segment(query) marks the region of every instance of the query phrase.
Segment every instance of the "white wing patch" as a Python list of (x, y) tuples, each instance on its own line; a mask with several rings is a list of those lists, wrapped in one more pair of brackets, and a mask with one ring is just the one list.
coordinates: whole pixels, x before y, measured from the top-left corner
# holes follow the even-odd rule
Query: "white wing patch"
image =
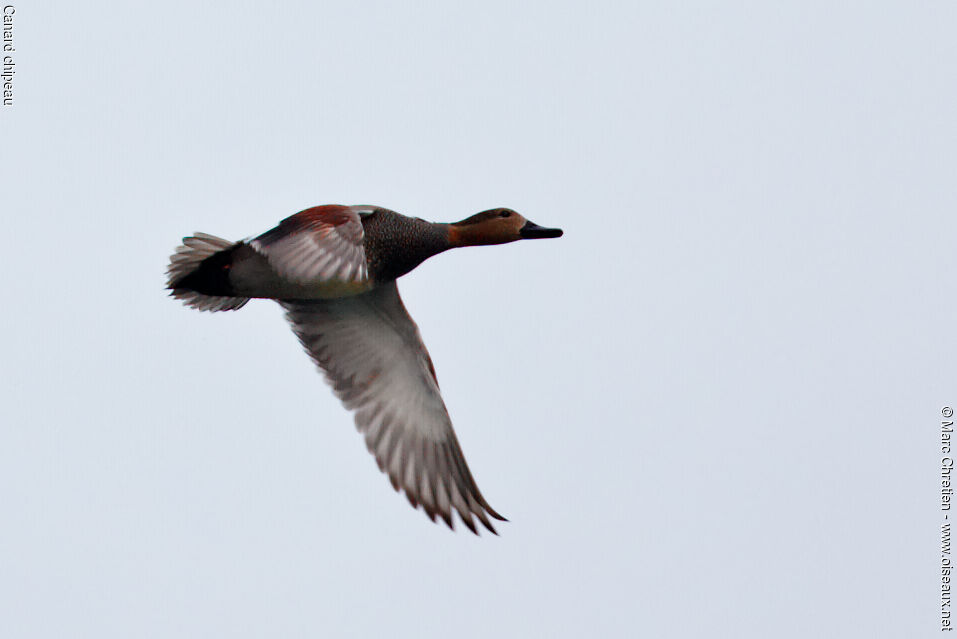
[(275, 228), (252, 240), (249, 245), (266, 258), (270, 265), (283, 277), (298, 284), (334, 281), (360, 283), (368, 280), (367, 262), (363, 246), (364, 233), (358, 212), (352, 207), (318, 207), (300, 213), (286, 219)]

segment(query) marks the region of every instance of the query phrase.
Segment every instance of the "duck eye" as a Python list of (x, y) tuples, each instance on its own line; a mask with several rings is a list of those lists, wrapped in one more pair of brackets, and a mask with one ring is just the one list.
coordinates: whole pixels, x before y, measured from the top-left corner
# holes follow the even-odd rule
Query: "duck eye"
[(500, 213), (500, 217), (505, 218), (510, 217), (511, 213), (511, 211), (504, 211)]

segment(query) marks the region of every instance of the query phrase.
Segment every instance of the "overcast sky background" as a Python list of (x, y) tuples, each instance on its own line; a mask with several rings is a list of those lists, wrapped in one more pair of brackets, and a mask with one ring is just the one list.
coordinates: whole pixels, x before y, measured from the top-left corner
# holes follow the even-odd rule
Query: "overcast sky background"
[[(517, 3), (231, 3), (215, 8), (176, 1), (161, 3), (15, 3), (15, 106), (0, 109), (4, 279), (0, 380), (0, 637), (634, 637), (906, 637), (939, 634), (939, 425), (942, 406), (957, 405), (957, 6), (954, 2)], [(399, 283), (431, 354), (460, 440), (484, 496), (509, 519), (498, 538), (432, 524), (389, 487), (342, 408), (297, 343), (275, 303), (256, 301), (237, 313), (199, 314), (164, 296), (164, 269), (181, 236), (200, 230), (235, 239), (261, 233), (292, 212), (321, 203), (372, 203), (436, 221), (454, 221), (488, 208), (508, 205), (539, 224), (565, 228), (563, 239), (464, 250), (435, 257)]]

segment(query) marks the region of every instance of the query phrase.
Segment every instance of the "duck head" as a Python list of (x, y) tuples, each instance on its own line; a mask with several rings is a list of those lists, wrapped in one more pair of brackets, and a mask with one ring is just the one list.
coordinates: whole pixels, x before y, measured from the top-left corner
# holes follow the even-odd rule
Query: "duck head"
[(563, 230), (556, 228), (544, 228), (526, 219), (515, 211), (504, 207), (481, 212), (448, 226), (449, 243), (454, 247), (500, 244), (525, 239), (557, 238), (563, 236)]

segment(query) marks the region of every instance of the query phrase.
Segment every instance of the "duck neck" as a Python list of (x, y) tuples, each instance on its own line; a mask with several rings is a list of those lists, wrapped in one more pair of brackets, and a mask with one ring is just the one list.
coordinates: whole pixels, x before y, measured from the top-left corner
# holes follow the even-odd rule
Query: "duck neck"
[(427, 222), (428, 226), (419, 239), (421, 243), (420, 249), (423, 255), (422, 261), (456, 246), (450, 242), (449, 224), (443, 223), (439, 223)]
[(394, 214), (374, 216), (366, 224), (365, 248), (372, 276), (376, 281), (386, 281), (393, 280), (411, 271), (427, 259), (451, 248), (447, 224), (433, 223), (414, 218), (403, 218)]
[(418, 219), (414, 231), (414, 236), (408, 241), (407, 248), (402, 251), (402, 256), (396, 260), (395, 265), (398, 273), (397, 277), (409, 272), (431, 257), (441, 253), (453, 247), (449, 239), (449, 224), (433, 223)]
[(449, 247), (458, 247), (477, 246), (483, 244), (482, 229), (480, 225), (443, 224), (447, 240)]

